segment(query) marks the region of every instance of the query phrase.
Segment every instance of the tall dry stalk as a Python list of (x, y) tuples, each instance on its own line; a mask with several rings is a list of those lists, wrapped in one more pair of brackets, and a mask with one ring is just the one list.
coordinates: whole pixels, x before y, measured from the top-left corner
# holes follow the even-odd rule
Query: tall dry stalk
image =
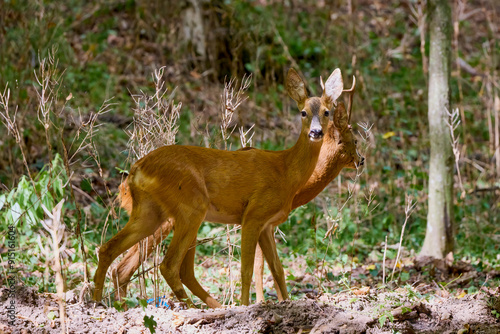
[[(460, 26), (460, 22), (466, 18), (465, 15), (466, 2), (463, 0), (457, 0), (454, 7), (453, 20), (453, 37), (452, 44), (454, 51), (456, 71), (457, 71), (457, 77), (460, 78), (461, 76), (461, 66), (460, 64), (461, 60), (459, 56), (459, 42)], [(462, 104), (463, 98), (462, 80), (457, 80), (458, 89), (459, 95), (458, 104), (460, 112), (462, 127), (463, 134), (465, 140), (465, 131), (466, 123), (465, 112)]]
[[(363, 168), (357, 168), (355, 177), (353, 178), (351, 183), (348, 184), (348, 191), (347, 198), (341, 205), (337, 207), (337, 214), (334, 216), (331, 215), (329, 210), (324, 205), (324, 211), (326, 219), (328, 226), (327, 232), (325, 234), (324, 239), (328, 238), (333, 236), (343, 218), (341, 214), (343, 210), (348, 203), (353, 197), (355, 193), (355, 187), (359, 180), (365, 169)], [(372, 130), (373, 124), (363, 123), (358, 124), (363, 131), (358, 131), (359, 135), (360, 135), (363, 147), (361, 150), (363, 157), (370, 146), (370, 139), (372, 136)], [(339, 198), (342, 193), (342, 188), (340, 175), (338, 176), (339, 184)]]
[(178, 131), (178, 127), (177, 122), (182, 104), (178, 103), (177, 105), (173, 103), (173, 96), (166, 97), (167, 90), (163, 77), (165, 67), (162, 67), (154, 71), (153, 78), (155, 86), (155, 94), (151, 96), (141, 91), (141, 94), (132, 96), (136, 106), (134, 110), (134, 117), (132, 130), (128, 132), (129, 138), (128, 146), (135, 159), (140, 159), (152, 151), (162, 146), (175, 144), (175, 137)]
[[(231, 148), (231, 145), (227, 143), (235, 130), (237, 125), (233, 123), (233, 117), (238, 108), (248, 97), (246, 93), (251, 83), (252, 75), (249, 76), (244, 76), (239, 86), (237, 84), (234, 78), (225, 83), (223, 94), (221, 96), (221, 114), (220, 112), (221, 123), (220, 128), (224, 149), (227, 150)], [(233, 256), (233, 246), (231, 242), (231, 232), (235, 230), (228, 225), (226, 227), (226, 240), (227, 244), (229, 267), (228, 265), (229, 287), (229, 294), (224, 297), (223, 305), (227, 302), (234, 305), (234, 299), (235, 281), (233, 278), (232, 268)], [(253, 132), (248, 139), (246, 137), (254, 126), (245, 133), (241, 127), (240, 130), (240, 138), (242, 145), (246, 145), (250, 141), (253, 136)]]
[(386, 276), (386, 264), (387, 246), (387, 234), (385, 237), (384, 249), (383, 260), (382, 270), (383, 270), (383, 278), (382, 282), (383, 286), (385, 286)]
[[(40, 58), (39, 70), (34, 72), (36, 82), (35, 89), (38, 99), (38, 105), (37, 112), (38, 120), (44, 129), (50, 164), (52, 163), (52, 136), (57, 140), (61, 141), (62, 153), (64, 165), (67, 176), (71, 199), (75, 206), (77, 215), (76, 233), (80, 244), (84, 265), (84, 289), (89, 288), (89, 271), (87, 261), (88, 256), (85, 248), (81, 229), (82, 215), (82, 209), (74, 194), (75, 187), (71, 184), (74, 173), (70, 167), (76, 163), (81, 152), (86, 150), (96, 163), (101, 177), (104, 181), (109, 195), (109, 191), (103, 175), (99, 157), (94, 141), (99, 126), (98, 121), (99, 116), (108, 112), (111, 106), (110, 100), (106, 100), (96, 112), (89, 115), (82, 115), (79, 110), (76, 120), (72, 114), (68, 114), (66, 107), (72, 97), (71, 93), (64, 99), (60, 98), (60, 90), (62, 86), (63, 71), (58, 70), (57, 46), (53, 46), (45, 58)], [(76, 126), (76, 134), (70, 143), (67, 143), (64, 134), (64, 124), (60, 125), (60, 119), (65, 121), (70, 117)]]
[[(163, 78), (165, 67), (162, 67), (154, 71), (152, 76), (155, 87), (155, 91), (152, 96), (144, 92), (132, 96), (135, 103), (134, 114), (132, 129), (127, 132), (129, 136), (128, 146), (130, 150), (129, 159), (138, 160), (157, 148), (167, 145), (174, 145), (178, 127), (177, 123), (182, 105), (181, 103), (175, 104), (173, 101), (173, 94), (167, 97), (167, 89)], [(156, 245), (153, 270), (154, 290), (154, 299), (156, 303), (160, 295), (159, 278), (160, 274), (158, 270), (158, 266), (160, 262), (161, 245)], [(144, 269), (144, 253), (148, 246), (147, 239), (140, 241), (139, 247), (142, 269), (139, 275), (139, 285), (141, 295), (145, 295), (145, 276), (148, 270)]]
[(495, 95), (494, 102), (494, 110), (495, 130), (495, 134), (494, 132), (495, 140), (495, 150), (496, 170), (496, 175), (497, 179), (500, 178), (500, 99), (498, 95)]
[(486, 81), (484, 85), (486, 89), (486, 93), (483, 98), (487, 111), (487, 112), (491, 154), (495, 157), (495, 164), (492, 169), (496, 171), (495, 172), (497, 179), (500, 177), (500, 97), (499, 99), (500, 91), (498, 65), (498, 57), (496, 44), (500, 37), (498, 33), (498, 18), (495, 11), (486, 10), (485, 8), (482, 9), (485, 14), (489, 33), (492, 38), (483, 43), (484, 60), (487, 65), (488, 70), (486, 74)]
[(63, 73), (59, 73), (58, 68), (58, 59), (56, 58), (57, 46), (53, 46), (46, 58), (40, 58), (40, 64), (38, 72), (34, 70), (35, 79), (39, 87), (35, 86), (38, 99), (38, 110), (37, 108), (38, 121), (43, 125), (45, 133), (47, 147), (48, 149), (49, 163), (52, 163), (52, 148), (50, 136), (50, 129), (52, 125), (53, 106), (57, 102), (57, 98)]
[[(42, 204), (41, 205), (45, 213), (50, 218), (41, 221), (41, 224), (50, 235), (52, 241), (51, 246), (53, 257), (52, 259), (53, 263), (53, 269), (56, 273), (55, 284), (56, 284), (57, 296), (59, 307), (59, 317), (61, 324), (61, 333), (66, 333), (66, 316), (65, 293), (65, 283), (63, 277), (63, 272), (60, 255), (65, 249), (66, 240), (60, 245), (61, 242), (64, 236), (65, 226), (62, 220), (62, 208), (64, 203), (64, 199), (57, 204), (51, 212)], [(48, 257), (50, 256), (50, 252), (44, 255)]]
[(408, 3), (410, 8), (411, 12), (410, 18), (414, 24), (418, 27), (420, 40), (420, 51), (422, 58), (422, 66), (425, 77), (427, 77), (428, 69), (428, 62), (425, 50), (426, 38), (425, 39), (426, 29), (426, 20), (427, 16), (425, 12), (426, 0), (419, 0), (416, 5), (411, 2)]
[[(323, 210), (327, 225), (327, 231), (323, 239), (329, 238), (327, 248), (330, 247), (331, 242), (343, 219), (342, 211), (355, 195), (355, 190), (361, 176), (362, 176), (366, 168), (360, 168), (358, 165), (356, 169), (356, 174), (351, 183), (348, 183), (347, 190), (348, 191), (346, 200), (341, 204), (337, 206), (337, 212), (335, 216), (333, 216), (325, 201), (323, 203)], [(362, 122), (357, 125), (363, 130), (358, 132), (361, 139), (361, 155), (366, 156), (366, 153), (370, 147), (370, 143), (373, 135), (371, 130), (374, 125)], [(373, 187), (365, 197), (368, 203), (367, 208), (367, 214), (371, 213), (376, 207), (369, 209), (374, 200), (374, 189)], [(339, 198), (341, 197), (342, 193), (341, 175), (337, 175), (339, 191)], [(322, 260), (322, 268), (321, 272), (325, 272), (325, 269), (327, 252), (326, 251)], [(322, 280), (323, 279), (319, 279), (320, 285)]]
[(457, 108), (451, 111), (451, 112), (447, 110), (448, 118), (449, 116), (448, 125), (450, 129), (451, 143), (455, 160), (455, 163), (459, 182), (459, 186), (461, 190), (461, 198), (464, 199), (466, 194), (461, 175), (459, 164), (460, 158), (459, 135), (455, 134), (457, 129), (460, 124), (459, 113), (459, 109)]
[[(88, 146), (95, 133), (97, 116), (107, 111), (109, 106), (106, 102), (101, 109), (93, 116), (91, 115), (88, 121), (81, 121), (85, 118), (80, 114), (80, 121), (74, 121), (78, 125), (76, 134), (68, 150), (63, 133), (64, 126), (59, 125), (53, 120), (67, 120), (66, 105), (71, 98), (71, 94), (60, 104), (59, 94), (62, 83), (62, 75), (58, 68), (57, 47), (53, 47), (48, 53), (47, 57), (40, 59), (40, 67), (34, 74), (36, 83), (34, 85), (38, 100), (37, 114), (39, 123), (43, 125), (48, 152), (50, 169), (53, 158), (52, 137), (62, 141), (63, 157), (64, 164), (69, 182), (71, 198), (77, 209), (77, 222), (76, 233), (80, 244), (84, 265), (84, 282), (88, 283), (88, 276), (87, 256), (81, 232), (81, 224), (82, 218), (80, 204), (76, 201), (71, 181), (73, 174), (70, 167), (75, 161), (79, 153)], [(42, 196), (37, 190), (27, 160), (26, 147), (17, 123), (18, 106), (12, 113), (9, 107), (10, 90), (7, 86), (2, 94), (0, 92), (0, 117), (2, 122), (6, 127), (8, 131), (14, 138), (20, 149), (25, 168), (36, 195), (40, 201)], [(73, 150), (73, 145), (79, 141), (78, 147)]]
[(405, 208), (405, 219), (400, 236), (399, 245), (398, 250), (393, 269), (391, 277), (391, 281), (393, 280), (396, 268), (399, 260), (402, 247), (402, 243), (404, 235), (405, 228), (410, 217), (415, 207), (418, 202), (416, 201), (414, 202), (412, 198), (407, 193), (405, 196), (406, 205)]
[(233, 116), (238, 108), (248, 97), (245, 93), (251, 85), (252, 75), (248, 76), (244, 75), (242, 79), (241, 83), (238, 87), (235, 79), (233, 78), (225, 83), (224, 91), (221, 97), (221, 112), (220, 116), (221, 120), (221, 135), (225, 150), (228, 150), (228, 141), (236, 128), (236, 125), (233, 125)]
[(252, 143), (253, 137), (255, 133), (253, 129), (254, 129), (255, 124), (253, 124), (249, 129), (245, 131), (243, 126), (242, 125), (239, 129), (239, 134), (241, 145), (242, 148), (247, 147), (251, 147), (252, 145)]
[(0, 92), (0, 115), (1, 121), (7, 129), (9, 134), (13, 136), (15, 140), (19, 147), (22, 156), (23, 162), (25, 168), (35, 193), (40, 201), (40, 195), (36, 188), (35, 183), (28, 164), (27, 160), (26, 149), (25, 144), (18, 126), (17, 121), (18, 105), (13, 112), (10, 109), (9, 101), (10, 99), (10, 90), (7, 84), (3, 92)]

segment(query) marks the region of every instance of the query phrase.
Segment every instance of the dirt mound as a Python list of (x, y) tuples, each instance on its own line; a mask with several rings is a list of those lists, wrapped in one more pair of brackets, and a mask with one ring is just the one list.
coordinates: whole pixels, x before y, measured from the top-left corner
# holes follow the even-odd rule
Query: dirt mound
[[(96, 307), (90, 302), (68, 304), (67, 310), (68, 322), (69, 333), (148, 333), (145, 323), (146, 315), (158, 333), (355, 333), (386, 333), (393, 330), (402, 333), (491, 333), (500, 333), (500, 321), (495, 316), (500, 310), (500, 294), (496, 291), (487, 291), (458, 298), (452, 296), (445, 298), (434, 295), (424, 297), (408, 288), (393, 292), (378, 293), (367, 289), (333, 295), (325, 294), (316, 299), (306, 299), (276, 303), (269, 302), (257, 304), (247, 307), (243, 306), (214, 310), (173, 310), (149, 306), (145, 309), (138, 307), (122, 313), (113, 308)], [(57, 302), (53, 294), (39, 294), (32, 288), (17, 287), (16, 296), (16, 318), (14, 326), (9, 323), (7, 308), (10, 303), (7, 289), (0, 290), (0, 333), (60, 333)]]

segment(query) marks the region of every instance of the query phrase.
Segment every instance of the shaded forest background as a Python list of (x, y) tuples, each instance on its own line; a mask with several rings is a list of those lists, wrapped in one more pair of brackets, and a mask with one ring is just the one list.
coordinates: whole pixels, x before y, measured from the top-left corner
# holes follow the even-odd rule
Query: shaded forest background
[[(5, 240), (8, 222), (16, 222), (18, 234), (18, 273), (22, 281), (43, 291), (55, 291), (45, 241), (48, 237), (38, 221), (46, 218), (40, 201), (50, 210), (65, 197), (64, 220), (67, 230), (62, 258), (69, 290), (85, 280), (83, 248), (92, 274), (97, 262), (96, 249), (127, 222), (127, 215), (119, 210), (115, 198), (123, 173), (136, 159), (130, 158), (129, 135), (137, 106), (133, 97), (156, 92), (152, 74), (161, 67), (168, 90), (165, 100), (181, 104), (176, 143), (224, 148), (220, 133), (221, 96), (226, 82), (252, 74), (252, 82), (232, 124), (247, 130), (254, 126), (253, 147), (278, 150), (294, 145), (300, 126), (297, 109), (282, 85), (289, 67), (299, 69), (313, 95), (320, 95), (319, 76), (326, 77), (334, 68), (341, 68), (347, 88), (354, 74), (359, 82), (353, 108), (352, 124), (359, 135), (359, 147), (366, 160), (362, 174), (347, 169), (313, 202), (294, 211), (287, 222), (280, 226), (285, 240), (278, 237), (281, 256), (292, 281), (296, 263), (303, 263), (303, 270), (323, 281), (343, 282), (322, 287), (340, 290), (353, 283), (346, 271), (364, 263), (371, 265), (368, 278), (380, 276), (385, 244), (387, 258), (395, 259), (404, 220), (408, 220), (402, 240), (406, 258), (419, 251), (425, 236), (429, 147), (427, 119), (427, 69), (428, 39), (425, 32), (425, 5), (420, 1), (165, 1), (3, 1), (0, 11), (0, 88), (3, 98), (3, 116), (8, 108), (16, 127), (9, 127), (5, 117), (0, 128), (1, 235)], [(455, 184), (455, 256), (478, 269), (500, 269), (500, 196), (498, 139), (500, 106), (499, 91), (499, 3), (492, 0), (454, 1), (453, 12), (454, 28), (451, 91), (451, 105), (459, 110), (460, 124), (454, 133), (459, 139), (458, 173)], [(226, 238), (226, 227), (204, 223), (198, 236), (208, 241), (197, 248), (205, 265), (220, 269), (196, 273), (211, 279), (203, 282), (214, 293), (226, 292), (228, 263), (239, 260), (237, 231)], [(487, 282), (475, 279), (464, 286), (467, 292), (475, 292)], [(412, 275), (401, 265), (396, 279), (405, 283)], [(241, 147), (237, 130), (229, 140), (232, 150)], [(417, 204), (410, 217), (404, 213), (409, 199)], [(337, 223), (333, 237), (325, 238), (326, 231)]]

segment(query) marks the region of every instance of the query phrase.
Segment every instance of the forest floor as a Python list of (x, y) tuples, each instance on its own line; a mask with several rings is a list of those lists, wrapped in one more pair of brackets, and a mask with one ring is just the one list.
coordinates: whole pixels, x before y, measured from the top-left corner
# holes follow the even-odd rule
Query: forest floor
[[(422, 276), (413, 274), (405, 285), (381, 288), (366, 286), (355, 287), (336, 293), (319, 293), (314, 289), (303, 289), (302, 299), (282, 302), (269, 301), (248, 306), (236, 306), (213, 310), (183, 309), (181, 304), (168, 300), (165, 307), (136, 307), (125, 311), (97, 306), (85, 297), (79, 298), (79, 291), (67, 292), (67, 319), (68, 333), (149, 333), (152, 327), (159, 333), (462, 333), (500, 333), (500, 287), (496, 284), (483, 284), (477, 292), (468, 294), (462, 287), (473, 282), (492, 282), (500, 274), (495, 271), (479, 271), (459, 261), (449, 265), (444, 261), (428, 260), (421, 262), (414, 261), (413, 269), (405, 268), (410, 271), (427, 272), (431, 269), (433, 279), (422, 280)], [(10, 304), (7, 288), (0, 290), (0, 333), (61, 333), (56, 294), (38, 293), (35, 289), (20, 286), (16, 292), (16, 317), (14, 326), (9, 324), (7, 308)], [(351, 271), (351, 278), (363, 275), (361, 266)], [(295, 283), (300, 284), (306, 277), (295, 277)], [(365, 279), (362, 283), (377, 282), (372, 279)], [(448, 283), (435, 283), (444, 278)]]

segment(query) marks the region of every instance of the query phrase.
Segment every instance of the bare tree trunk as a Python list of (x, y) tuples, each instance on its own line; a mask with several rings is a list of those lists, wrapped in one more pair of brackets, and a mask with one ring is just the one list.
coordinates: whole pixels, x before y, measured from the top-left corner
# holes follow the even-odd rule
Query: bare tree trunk
[(203, 25), (202, 4), (202, 0), (186, 0), (186, 5), (181, 14), (183, 23), (182, 28), (182, 34), (186, 42), (190, 43), (193, 51), (204, 61), (206, 57), (206, 53), (205, 30)]
[(450, 129), (447, 122), (448, 118), (450, 91), (449, 86), (451, 55), (451, 38), (452, 26), (451, 11), (448, 0), (429, 0), (428, 14), (430, 19), (429, 25), (430, 37), (428, 111), (431, 151), (430, 156), (429, 179), (429, 199), (426, 236), (420, 255), (442, 258), (449, 252), (453, 250), (454, 239), (453, 230), (453, 156)]

